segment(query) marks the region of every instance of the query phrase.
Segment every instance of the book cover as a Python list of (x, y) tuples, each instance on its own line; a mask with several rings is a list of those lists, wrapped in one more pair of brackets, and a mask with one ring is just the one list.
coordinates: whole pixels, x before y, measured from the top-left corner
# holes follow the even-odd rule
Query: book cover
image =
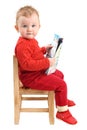
[(51, 57), (55, 57), (55, 64), (51, 67), (46, 70), (46, 74), (50, 74), (55, 72), (56, 68), (57, 67), (60, 54), (61, 46), (62, 48), (63, 38), (62, 39), (59, 35), (55, 34), (54, 33), (54, 37), (53, 40), (51, 44), (53, 46), (47, 54), (46, 57), (53, 58)]

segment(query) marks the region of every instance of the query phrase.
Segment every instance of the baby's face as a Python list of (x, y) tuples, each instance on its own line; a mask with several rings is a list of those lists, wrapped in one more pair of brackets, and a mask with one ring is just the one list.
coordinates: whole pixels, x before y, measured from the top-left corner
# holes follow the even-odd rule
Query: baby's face
[(32, 14), (30, 17), (20, 16), (18, 20), (18, 22), (17, 29), (19, 33), (20, 31), (21, 36), (25, 38), (30, 39), (34, 38), (37, 34), (39, 30), (40, 26), (40, 24), (38, 16), (36, 14)]

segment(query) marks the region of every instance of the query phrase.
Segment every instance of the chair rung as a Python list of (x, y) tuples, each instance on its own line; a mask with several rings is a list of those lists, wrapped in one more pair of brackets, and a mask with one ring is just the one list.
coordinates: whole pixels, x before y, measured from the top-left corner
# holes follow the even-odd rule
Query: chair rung
[(21, 108), (20, 111), (23, 112), (49, 112), (49, 109), (47, 108)]
[(48, 97), (22, 97), (22, 100), (48, 100)]

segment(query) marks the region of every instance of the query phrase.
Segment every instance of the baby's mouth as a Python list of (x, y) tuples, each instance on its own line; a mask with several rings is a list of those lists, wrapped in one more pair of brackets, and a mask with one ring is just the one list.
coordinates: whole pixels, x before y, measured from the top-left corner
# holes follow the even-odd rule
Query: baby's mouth
[(27, 35), (32, 35), (34, 33), (27, 33)]

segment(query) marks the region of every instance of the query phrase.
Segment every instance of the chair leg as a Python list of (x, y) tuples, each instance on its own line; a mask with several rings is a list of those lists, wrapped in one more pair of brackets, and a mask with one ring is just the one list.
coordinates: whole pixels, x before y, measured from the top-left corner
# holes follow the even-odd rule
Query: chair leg
[(17, 96), (19, 97), (15, 97), (14, 101), (15, 99), (14, 104), (14, 122), (15, 124), (19, 124), (20, 114), (21, 101), (21, 96)]
[(49, 112), (49, 120), (50, 124), (54, 124), (54, 91), (49, 91), (48, 96), (48, 100)]

